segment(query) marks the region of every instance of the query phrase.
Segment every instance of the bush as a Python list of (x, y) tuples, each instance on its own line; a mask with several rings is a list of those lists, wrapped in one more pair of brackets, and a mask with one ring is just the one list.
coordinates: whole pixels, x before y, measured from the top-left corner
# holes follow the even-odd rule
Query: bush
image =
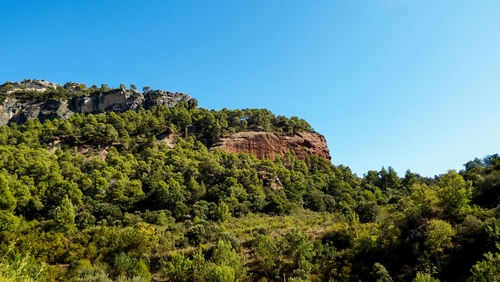
[(0, 231), (7, 231), (12, 232), (16, 230), (20, 222), (20, 219), (12, 214), (11, 212), (3, 211), (0, 210)]
[(429, 222), (427, 228), (425, 246), (432, 252), (440, 252), (450, 244), (452, 240), (452, 238), (455, 234), (455, 232), (451, 225), (447, 222), (442, 220), (434, 219)]
[(380, 213), (380, 209), (376, 203), (377, 202), (369, 202), (363, 201), (356, 206), (355, 210), (359, 217), (360, 222), (366, 223), (369, 222), (376, 222)]
[(439, 279), (433, 278), (429, 273), (417, 272), (416, 276), (413, 280), (413, 282), (439, 282)]
[(37, 263), (34, 259), (30, 254), (27, 254), (23, 256), (15, 256), (10, 260), (5, 260), (5, 257), (0, 260), (0, 281), (12, 282), (17, 281), (43, 281), (47, 278), (44, 277), (44, 265)]
[(491, 253), (485, 253), (485, 259), (476, 263), (472, 268), (471, 271), (472, 274), (468, 280), (469, 281), (479, 282), (496, 281), (500, 278), (500, 253), (493, 254)]
[(391, 282), (393, 281), (389, 273), (385, 267), (382, 264), (378, 263), (374, 263), (372, 270), (372, 276), (374, 279), (374, 281), (381, 282)]
[[(242, 261), (240, 257), (232, 247), (230, 243), (225, 241), (219, 240), (211, 258), (212, 262), (217, 266), (212, 273), (223, 280), (214, 280), (217, 281), (232, 281), (239, 280), (246, 274), (246, 270)], [(233, 278), (230, 280), (225, 280), (225, 279)]]
[(172, 281), (188, 281), (192, 274), (192, 268), (193, 266), (191, 261), (182, 254), (178, 253), (174, 253), (171, 257), (169, 261), (163, 266), (163, 271), (167, 278)]
[(90, 268), (86, 268), (82, 270), (79, 274), (79, 277), (75, 280), (78, 282), (85, 282), (89, 281), (102, 282), (112, 282), (113, 280), (109, 278), (107, 274), (103, 269), (96, 267), (92, 267)]

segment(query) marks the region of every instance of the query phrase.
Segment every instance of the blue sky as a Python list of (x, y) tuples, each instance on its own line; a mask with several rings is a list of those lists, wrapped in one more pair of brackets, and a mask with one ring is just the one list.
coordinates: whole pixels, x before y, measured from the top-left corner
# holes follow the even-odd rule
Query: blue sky
[(93, 1), (3, 1), (0, 13), (0, 81), (12, 81), (34, 78), (62, 83), (69, 81), (117, 86), (121, 83), (189, 93), (205, 108), (267, 108), (278, 114), (302, 117), (327, 138), (335, 164), (347, 165), (360, 176), (368, 170), (391, 166), (402, 175), (407, 168), (428, 177), (461, 167), (467, 160), (500, 152), (500, 1), (393, 0), (295, 1), (254, 0), (250, 1)]

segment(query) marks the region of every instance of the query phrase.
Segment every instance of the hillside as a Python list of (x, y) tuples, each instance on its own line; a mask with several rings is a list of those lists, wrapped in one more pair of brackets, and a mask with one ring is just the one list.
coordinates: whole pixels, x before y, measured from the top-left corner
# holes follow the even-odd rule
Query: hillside
[(493, 155), (467, 162), (463, 171), (450, 171), (433, 178), (426, 178), (409, 171), (402, 178), (391, 168), (368, 172), (362, 177), (353, 174), (348, 167), (332, 164), (326, 140), (305, 121), (296, 117), (277, 116), (265, 109), (222, 110), (218, 111), (199, 108), (196, 100), (185, 94), (145, 88), (141, 93), (132, 86), (111, 89), (104, 85), (99, 88), (76, 83), (60, 85), (36, 79), (0, 85), (0, 180), (0, 280), (13, 281), (362, 281), (493, 281), (500, 276), (500, 156)]

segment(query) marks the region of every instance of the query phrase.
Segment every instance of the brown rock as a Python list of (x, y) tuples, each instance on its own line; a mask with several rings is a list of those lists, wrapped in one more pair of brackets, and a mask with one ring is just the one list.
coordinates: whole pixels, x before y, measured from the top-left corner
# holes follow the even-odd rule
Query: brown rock
[(157, 135), (157, 140), (156, 142), (158, 145), (163, 143), (164, 144), (168, 147), (168, 148), (173, 149), (175, 146), (178, 135), (177, 135), (173, 133), (170, 132), (162, 134), (158, 136)]
[(236, 153), (242, 152), (254, 154), (257, 158), (262, 159), (266, 158), (274, 159), (276, 155), (284, 156), (288, 150), (294, 150), (298, 158), (304, 160), (310, 155), (314, 155), (331, 160), (329, 150), (324, 136), (316, 133), (312, 133), (302, 132), (291, 135), (286, 135), (282, 136), (269, 132), (241, 132), (219, 139), (211, 148), (219, 148), (227, 152)]

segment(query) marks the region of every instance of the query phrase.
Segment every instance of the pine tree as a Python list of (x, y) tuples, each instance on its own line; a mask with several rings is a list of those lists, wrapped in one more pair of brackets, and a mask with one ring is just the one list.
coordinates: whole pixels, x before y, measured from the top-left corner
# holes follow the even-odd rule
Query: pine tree
[(229, 208), (227, 204), (223, 201), (221, 201), (218, 206), (217, 208), (216, 215), (217, 219), (218, 219), (223, 222), (224, 222), (230, 219), (231, 217), (231, 213), (229, 212)]
[(55, 208), (53, 216), (54, 216), (54, 221), (56, 228), (62, 231), (66, 231), (67, 232), (75, 230), (75, 214), (73, 205), (70, 199), (66, 195), (62, 201), (60, 205), (56, 208)]
[(0, 210), (4, 211), (13, 212), (16, 206), (16, 199), (11, 192), (6, 179), (3, 175), (0, 175)]

